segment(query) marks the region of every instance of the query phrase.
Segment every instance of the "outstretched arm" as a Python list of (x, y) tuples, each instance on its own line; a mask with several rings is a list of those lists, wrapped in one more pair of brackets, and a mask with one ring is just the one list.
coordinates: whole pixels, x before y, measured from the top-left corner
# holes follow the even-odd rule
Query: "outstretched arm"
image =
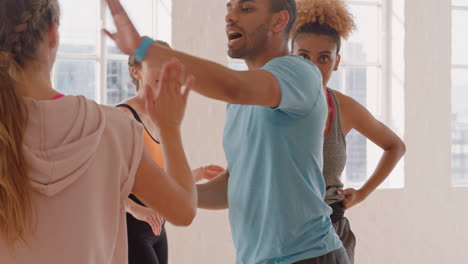
[[(275, 107), (280, 104), (281, 96), (280, 85), (273, 75), (265, 71), (259, 70), (242, 72), (234, 71), (215, 63), (179, 52), (153, 43), (148, 50), (147, 54), (143, 62), (152, 66), (161, 67), (162, 63), (172, 58), (176, 58), (186, 66), (188, 72), (194, 75), (197, 81), (193, 89), (201, 94), (211, 98), (234, 104), (253, 105), (258, 105), (268, 107)], [(141, 43), (142, 39), (118, 0), (107, 0), (108, 5), (116, 25), (117, 32), (113, 34), (104, 29), (104, 31), (108, 36), (114, 40), (121, 51), (128, 55), (132, 55)]]

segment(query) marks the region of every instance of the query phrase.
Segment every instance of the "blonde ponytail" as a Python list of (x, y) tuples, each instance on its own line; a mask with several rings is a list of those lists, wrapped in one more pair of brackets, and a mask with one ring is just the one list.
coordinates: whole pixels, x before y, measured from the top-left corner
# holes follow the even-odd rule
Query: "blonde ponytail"
[(27, 174), (27, 165), (23, 151), (23, 140), (27, 122), (27, 116), (22, 99), (18, 94), (17, 81), (21, 76), (23, 68), (37, 59), (38, 44), (42, 41), (53, 23), (59, 23), (59, 8), (57, 0), (2, 0), (0, 4), (0, 238), (11, 250), (17, 241), (27, 242), (28, 236), (32, 234), (34, 223), (33, 190)]

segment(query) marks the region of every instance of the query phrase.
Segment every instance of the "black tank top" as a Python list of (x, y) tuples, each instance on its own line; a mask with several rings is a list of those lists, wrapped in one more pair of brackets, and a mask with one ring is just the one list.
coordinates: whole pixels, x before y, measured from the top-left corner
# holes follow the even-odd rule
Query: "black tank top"
[[(126, 104), (120, 104), (115, 107), (125, 108), (129, 110), (130, 110), (136, 121), (143, 125), (143, 126), (148, 134), (149, 135), (150, 135), (152, 139), (155, 143), (160, 144), (149, 132), (144, 125), (138, 114), (130, 105)], [(131, 194), (128, 197), (136, 203), (142, 206), (144, 206), (146, 207), (135, 195)], [(127, 213), (127, 215), (131, 215)], [(139, 220), (134, 219), (137, 221)]]

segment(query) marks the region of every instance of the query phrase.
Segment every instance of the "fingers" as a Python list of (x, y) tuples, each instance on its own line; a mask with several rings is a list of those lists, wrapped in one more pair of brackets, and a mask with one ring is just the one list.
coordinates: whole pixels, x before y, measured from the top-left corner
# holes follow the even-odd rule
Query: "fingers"
[(209, 165), (205, 167), (209, 168), (213, 168), (222, 169), (224, 170), (224, 168), (220, 166), (216, 165)]
[(157, 217), (156, 215), (156, 219), (158, 224), (158, 235), (160, 235), (162, 230), (162, 225), (163, 227), (164, 222), (163, 218), (158, 215)]
[(182, 96), (185, 104), (188, 100), (188, 97), (193, 87), (193, 82), (194, 84), (195, 79), (193, 75), (190, 75), (187, 79), (185, 83), (182, 87)]
[(217, 169), (207, 169), (206, 172), (207, 174), (212, 175), (217, 175), (224, 172), (224, 168), (223, 170)]
[(210, 166), (206, 166), (199, 169), (201, 169), (201, 178), (207, 180), (211, 180), (213, 179), (225, 171), (225, 169), (219, 166), (213, 165), (208, 165)]
[(164, 219), (162, 217), (158, 216), (159, 223), (161, 227), (161, 229), (164, 223)]
[(125, 12), (119, 0), (106, 0), (107, 4), (112, 15), (113, 16), (117, 15), (118, 14), (125, 13)]
[(225, 170), (225, 168), (215, 165), (211, 165), (207, 167), (209, 170), (218, 171), (224, 172)]
[(169, 87), (168, 88), (170, 93), (173, 95), (180, 93), (180, 89), (183, 82), (181, 82), (182, 68), (180, 63), (174, 59), (172, 59), (169, 64), (169, 78), (170, 78), (168, 82)]
[(169, 73), (170, 75), (170, 62), (167, 62), (162, 65), (159, 78), (158, 91), (158, 95), (162, 92), (167, 90), (167, 83), (170, 78)]
[(115, 40), (115, 38), (114, 34), (110, 33), (108, 30), (104, 29), (102, 29), (102, 32), (106, 35), (113, 40)]
[(157, 225), (154, 224), (156, 223), (151, 222), (150, 225), (152, 229), (153, 233), (153, 234), (157, 236), (158, 234), (158, 229)]
[(187, 78), (185, 76), (185, 66), (181, 63), (175, 58), (174, 58), (169, 61), (163, 64), (160, 74), (160, 81), (162, 89), (173, 95), (179, 96), (181, 95), (185, 102), (187, 102), (189, 94), (193, 86), (194, 80), (193, 74)]
[(122, 6), (119, 0), (106, 0), (107, 4), (112, 15), (113, 20), (117, 30), (117, 34), (110, 34), (106, 29), (105, 34), (110, 37), (114, 40), (121, 51), (128, 55), (132, 54), (137, 48), (141, 41), (141, 38), (125, 10)]
[(147, 113), (151, 113), (153, 109), (154, 105), (154, 99), (155, 97), (153, 88), (149, 85), (146, 85), (145, 87), (146, 91), (145, 104), (145, 106)]
[(157, 236), (159, 236), (160, 235), (162, 230), (162, 226), (164, 222), (162, 218), (160, 216), (156, 215), (152, 215), (150, 218), (150, 223), (149, 223), (152, 229), (153, 233)]
[(186, 77), (185, 73), (186, 73), (185, 65), (181, 63), (176, 58), (175, 60), (176, 65), (177, 63), (178, 73), (178, 87), (176, 87), (180, 90), (178, 90), (182, 95), (183, 91), (182, 88), (185, 84), (187, 80), (186, 81)]
[(351, 189), (339, 190), (338, 189), (337, 194), (342, 195), (348, 196), (353, 194), (355, 191), (356, 190), (349, 188)]

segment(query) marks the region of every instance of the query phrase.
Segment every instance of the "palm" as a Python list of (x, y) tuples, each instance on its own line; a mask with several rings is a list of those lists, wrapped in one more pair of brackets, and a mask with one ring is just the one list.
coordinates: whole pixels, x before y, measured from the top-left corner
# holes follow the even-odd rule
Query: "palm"
[(204, 172), (204, 176), (203, 178), (207, 180), (211, 180), (216, 177), (220, 174), (224, 172), (225, 170), (225, 169), (219, 166), (212, 165), (207, 167), (206, 167)]
[(158, 215), (155, 211), (149, 208), (143, 207), (131, 214), (137, 219), (144, 222), (148, 223), (151, 227), (153, 231), (153, 232), (156, 236), (160, 235), (161, 230), (162, 226), (164, 223), (164, 219)]
[(117, 29), (117, 33), (111, 33), (105, 29), (104, 31), (110, 38), (114, 40), (119, 49), (125, 54), (132, 55), (138, 47), (141, 41), (141, 37), (130, 19), (120, 3), (119, 0), (106, 0), (107, 3), (112, 15), (115, 24)]

